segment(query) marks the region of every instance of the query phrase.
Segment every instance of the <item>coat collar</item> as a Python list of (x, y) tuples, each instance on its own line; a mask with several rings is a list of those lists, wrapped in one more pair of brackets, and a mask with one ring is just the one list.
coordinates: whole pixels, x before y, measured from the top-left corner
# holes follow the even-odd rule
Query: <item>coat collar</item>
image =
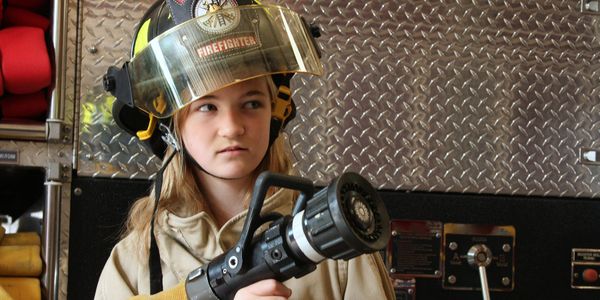
[[(164, 212), (160, 217), (159, 225), (156, 231), (157, 241), (162, 262), (170, 268), (179, 280), (183, 280), (190, 272), (200, 266), (209, 262), (214, 258), (233, 246), (239, 239), (248, 211), (246, 210), (228, 220), (220, 229), (210, 214), (204, 211), (188, 217), (180, 217), (171, 212)], [(286, 189), (281, 189), (264, 201), (262, 212), (277, 212), (283, 215), (291, 214), (294, 198), (294, 192)], [(260, 231), (266, 230), (266, 224), (257, 230)]]

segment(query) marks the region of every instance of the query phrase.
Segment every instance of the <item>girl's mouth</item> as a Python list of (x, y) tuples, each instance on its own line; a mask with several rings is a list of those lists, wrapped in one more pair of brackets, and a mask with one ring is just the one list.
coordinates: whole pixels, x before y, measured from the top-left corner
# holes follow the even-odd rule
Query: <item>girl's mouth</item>
[(237, 146), (230, 146), (232, 147), (228, 147), (220, 150), (216, 153), (235, 153), (248, 150), (245, 148), (244, 148)]

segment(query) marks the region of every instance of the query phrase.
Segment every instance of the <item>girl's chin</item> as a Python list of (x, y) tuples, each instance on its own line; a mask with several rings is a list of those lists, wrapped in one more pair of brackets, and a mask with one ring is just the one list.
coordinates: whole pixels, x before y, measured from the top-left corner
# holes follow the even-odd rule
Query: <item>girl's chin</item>
[(230, 179), (242, 179), (247, 177), (251, 175), (254, 170), (254, 168), (233, 168), (229, 167), (231, 168), (216, 168), (212, 170), (214, 171), (209, 171), (210, 173), (211, 174), (221, 178)]

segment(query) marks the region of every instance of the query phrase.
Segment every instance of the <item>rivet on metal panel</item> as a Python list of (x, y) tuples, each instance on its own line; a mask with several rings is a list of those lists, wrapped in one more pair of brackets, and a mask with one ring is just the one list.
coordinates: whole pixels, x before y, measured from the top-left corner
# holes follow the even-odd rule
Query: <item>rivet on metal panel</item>
[(62, 170), (61, 174), (61, 178), (63, 182), (68, 180), (70, 177), (71, 171), (71, 167), (68, 165), (61, 165)]
[(595, 0), (581, 0), (581, 11), (584, 12), (598, 12), (599, 10), (599, 2)]
[(71, 168), (69, 165), (67, 165), (51, 162), (53, 163), (49, 163), (46, 172), (46, 176), (48, 181), (64, 182), (68, 180), (70, 176)]
[(62, 142), (66, 144), (71, 142), (72, 131), (72, 127), (68, 125), (65, 124), (62, 128)]
[(74, 189), (74, 192), (73, 190), (74, 195), (79, 196), (83, 195), (82, 194), (82, 189), (78, 187)]
[(90, 52), (88, 53), (94, 54), (98, 52), (98, 50), (95, 46), (91, 46), (92, 47), (89, 47), (88, 51)]

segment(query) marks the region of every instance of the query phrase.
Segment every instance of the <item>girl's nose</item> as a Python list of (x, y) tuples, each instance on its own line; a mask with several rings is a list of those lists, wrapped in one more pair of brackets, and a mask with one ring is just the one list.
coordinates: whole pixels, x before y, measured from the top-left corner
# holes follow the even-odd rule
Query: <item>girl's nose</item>
[(234, 137), (242, 135), (245, 133), (245, 127), (243, 123), (242, 116), (234, 110), (227, 110), (222, 113), (222, 118), (220, 121), (219, 132), (221, 136), (226, 137)]

